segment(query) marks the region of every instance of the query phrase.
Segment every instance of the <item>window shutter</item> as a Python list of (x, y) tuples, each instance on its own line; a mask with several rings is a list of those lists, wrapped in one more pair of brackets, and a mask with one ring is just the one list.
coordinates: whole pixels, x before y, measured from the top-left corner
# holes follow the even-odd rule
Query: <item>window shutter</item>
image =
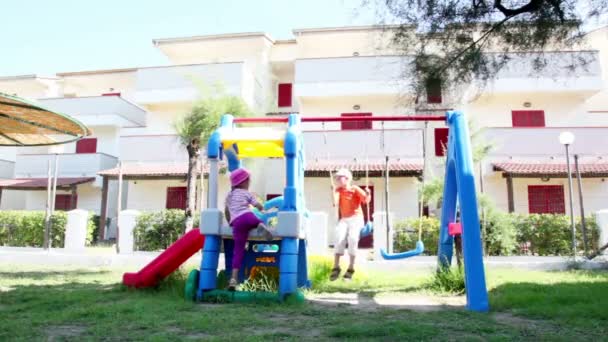
[(85, 138), (78, 141), (77, 140), (76, 147), (76, 153), (80, 154), (81, 153), (96, 153), (97, 143), (97, 138)]
[(186, 205), (187, 205), (186, 201), (187, 187), (167, 187), (166, 205), (166, 209), (186, 209)]
[(528, 185), (528, 197), (529, 213), (544, 214), (542, 213), (565, 214), (565, 205), (564, 190), (562, 185)]
[(512, 127), (545, 127), (545, 119), (543, 110), (532, 110), (526, 111), (512, 110)]
[(444, 156), (445, 154), (445, 149), (447, 149), (449, 130), (448, 128), (435, 128), (434, 134), (435, 144), (435, 155), (438, 156)]
[(291, 107), (292, 105), (292, 85), (293, 84), (289, 83), (278, 84), (278, 107)]
[[(361, 130), (372, 129), (372, 121), (350, 121), (346, 122), (342, 122), (341, 125), (341, 129), (344, 130)], [(372, 113), (342, 113), (341, 115), (342, 117), (363, 116), (372, 116)]]

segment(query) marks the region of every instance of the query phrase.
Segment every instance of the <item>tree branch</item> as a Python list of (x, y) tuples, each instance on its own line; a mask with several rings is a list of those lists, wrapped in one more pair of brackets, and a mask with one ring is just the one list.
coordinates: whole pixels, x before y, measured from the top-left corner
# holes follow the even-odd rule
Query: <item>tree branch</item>
[(533, 12), (539, 10), (541, 6), (544, 2), (544, 0), (532, 0), (527, 4), (520, 7), (516, 9), (509, 9), (503, 6), (502, 0), (494, 0), (494, 7), (498, 9), (501, 12), (507, 17), (512, 17), (524, 13)]
[(457, 55), (448, 61), (442, 68), (437, 71), (437, 75), (445, 71), (452, 63), (458, 59), (466, 52), (488, 37), (491, 33), (501, 26), (507, 21), (513, 17), (507, 17), (502, 20), (496, 24), (490, 29), (487, 31), (479, 38), (473, 42), (468, 46), (464, 49), (460, 51)]

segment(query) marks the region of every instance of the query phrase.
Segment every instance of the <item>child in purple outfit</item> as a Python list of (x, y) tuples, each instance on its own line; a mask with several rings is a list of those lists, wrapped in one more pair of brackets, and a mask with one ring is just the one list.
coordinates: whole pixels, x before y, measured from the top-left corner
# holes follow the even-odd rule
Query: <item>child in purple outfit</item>
[(234, 291), (238, 283), (238, 273), (243, 261), (245, 250), (245, 246), (250, 231), (257, 228), (264, 236), (268, 241), (273, 238), (272, 234), (262, 221), (254, 214), (249, 206), (253, 206), (262, 212), (263, 207), (256, 199), (254, 195), (248, 191), (250, 180), (250, 172), (243, 168), (239, 168), (231, 172), (230, 177), (232, 190), (228, 194), (226, 198), (225, 212), (226, 218), (233, 230), (234, 247), (232, 263), (232, 271), (228, 289)]

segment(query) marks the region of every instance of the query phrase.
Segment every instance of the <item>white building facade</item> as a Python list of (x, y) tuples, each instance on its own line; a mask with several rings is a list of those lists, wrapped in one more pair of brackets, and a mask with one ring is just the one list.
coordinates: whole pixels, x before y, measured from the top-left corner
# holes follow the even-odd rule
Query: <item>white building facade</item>
[[(576, 136), (570, 150), (579, 157), (586, 211), (592, 212), (605, 207), (608, 199), (608, 125), (608, 28), (588, 33), (588, 44), (579, 51), (555, 51), (546, 53), (551, 67), (535, 74), (531, 66), (535, 52), (516, 54), (493, 82), (481, 89), (464, 89), (463, 95), (456, 96), (438, 87), (429, 87), (426, 96), (415, 101), (407, 75), (410, 57), (400, 55), (391, 46), (388, 32), (375, 26), (295, 30), (292, 40), (274, 40), (263, 33), (253, 33), (162, 39), (152, 42), (167, 57), (172, 65), (156, 67), (61, 73), (48, 77), (33, 75), (0, 78), (0, 91), (35, 100), (47, 107), (72, 115), (92, 129), (94, 135), (77, 143), (47, 147), (0, 149), (1, 209), (43, 209), (46, 203), (45, 182), (49, 163), (58, 160), (60, 185), (56, 205), (58, 209), (80, 208), (93, 211), (106, 218), (105, 238), (115, 237), (114, 223), (118, 206), (117, 165), (121, 161), (122, 189), (121, 208), (149, 211), (185, 207), (186, 151), (177, 138), (174, 124), (200, 97), (213, 96), (213, 89), (220, 87), (224, 93), (241, 97), (258, 115), (277, 116), (295, 113), (305, 116), (373, 115), (443, 115), (449, 108), (463, 111), (492, 147), (488, 155), (478, 163), (478, 185), (502, 210), (521, 213), (552, 212), (568, 213), (564, 147), (557, 141), (561, 131), (570, 131)], [(371, 211), (393, 211), (397, 220), (418, 215), (417, 183), (426, 169), (425, 178), (441, 177), (441, 157), (448, 130), (442, 122), (374, 122), (373, 124), (351, 123), (304, 124), (308, 165), (306, 173), (307, 206), (313, 211), (327, 211), (330, 224), (338, 218), (331, 205), (329, 170), (344, 166), (355, 170), (355, 184), (365, 185), (367, 170), (374, 195)], [(253, 190), (264, 198), (281, 195), (284, 165), (279, 159), (248, 163), (254, 174)], [(573, 72), (567, 68), (568, 63), (581, 56), (590, 61), (585, 68)], [(385, 198), (385, 172), (387, 155), (389, 174), (388, 209)], [(227, 175), (220, 187), (220, 199), (228, 189)]]

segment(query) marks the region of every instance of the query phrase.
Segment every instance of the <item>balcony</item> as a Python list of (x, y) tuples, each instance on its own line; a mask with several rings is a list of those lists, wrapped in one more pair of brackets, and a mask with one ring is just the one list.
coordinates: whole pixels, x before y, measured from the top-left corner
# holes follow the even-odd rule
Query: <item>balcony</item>
[[(575, 93), (589, 96), (602, 90), (602, 78), (598, 51), (580, 51), (578, 52), (546, 52), (542, 55), (538, 53), (527, 53), (511, 54), (509, 63), (500, 70), (495, 79), (486, 89), (487, 92), (496, 93), (529, 93), (533, 92), (540, 93)], [(539, 60), (547, 63), (541, 70), (536, 71), (534, 66)]]
[(352, 57), (305, 59), (295, 60), (295, 96), (302, 98), (311, 97), (359, 96), (395, 96), (406, 91), (410, 91), (408, 82), (404, 80), (404, 73), (410, 66), (411, 58), (398, 56), (379, 56), (375, 57)]
[(571, 153), (589, 156), (595, 156), (608, 155), (608, 127), (544, 127), (542, 128), (487, 128), (483, 130), (483, 134), (484, 140), (493, 145), (489, 155), (491, 157), (529, 157), (532, 159), (536, 157), (563, 156), (564, 152), (564, 146), (559, 143), (558, 137), (561, 132), (566, 131), (572, 132), (575, 136), (575, 141), (570, 147)]
[(121, 160), (126, 161), (154, 162), (169, 161), (188, 161), (186, 149), (180, 142), (176, 135), (133, 135), (131, 136), (121, 136), (119, 142)]
[[(58, 174), (59, 177), (97, 177), (97, 172), (114, 167), (117, 165), (117, 158), (103, 153), (75, 154), (57, 154), (59, 163)], [(19, 154), (16, 156), (15, 169), (15, 178), (47, 178), (48, 162), (54, 163), (56, 154)], [(100, 184), (98, 179), (95, 184)]]
[(137, 70), (135, 99), (138, 103), (147, 104), (153, 104), (167, 102), (191, 102), (201, 97), (205, 93), (205, 89), (220, 84), (229, 95), (241, 96), (245, 68), (242, 62), (233, 63), (225, 63), (190, 65), (144, 68)]
[(87, 126), (102, 126), (112, 125), (120, 127), (143, 127), (146, 123), (146, 111), (135, 104), (119, 96), (94, 96), (90, 97), (58, 98), (39, 99), (39, 103), (53, 110), (73, 116)]
[(326, 160), (329, 153), (329, 158), (339, 160), (347, 160), (351, 161), (355, 158), (360, 162), (364, 162), (366, 157), (377, 161), (383, 159), (386, 154), (393, 160), (397, 158), (406, 159), (421, 159), (423, 150), (422, 129), (389, 129), (384, 131), (384, 149), (382, 146), (382, 130), (352, 130), (330, 131), (326, 131), (327, 141), (325, 145), (324, 135), (323, 131), (303, 131), (306, 155), (307, 160), (315, 160), (322, 161)]

